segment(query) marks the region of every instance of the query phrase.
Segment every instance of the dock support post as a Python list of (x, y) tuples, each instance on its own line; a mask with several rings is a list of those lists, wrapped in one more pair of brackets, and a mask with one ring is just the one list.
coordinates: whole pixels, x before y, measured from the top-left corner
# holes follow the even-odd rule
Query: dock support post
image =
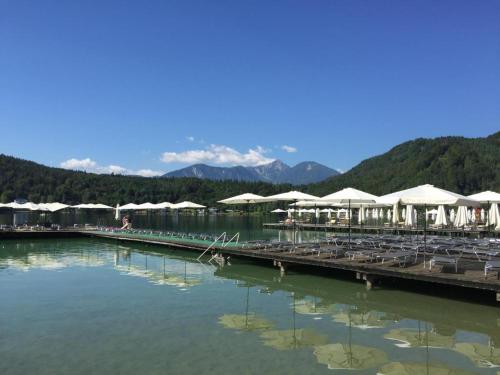
[(500, 302), (500, 292), (497, 292), (496, 295), (496, 301), (499, 302)]
[(277, 261), (277, 266), (279, 267), (281, 276), (284, 276), (286, 274), (287, 270), (287, 265), (283, 262), (279, 261), (278, 263)]
[(364, 274), (363, 275), (363, 280), (367, 281), (366, 282), (366, 289), (368, 290), (372, 290), (374, 287), (377, 280), (377, 278), (372, 275)]

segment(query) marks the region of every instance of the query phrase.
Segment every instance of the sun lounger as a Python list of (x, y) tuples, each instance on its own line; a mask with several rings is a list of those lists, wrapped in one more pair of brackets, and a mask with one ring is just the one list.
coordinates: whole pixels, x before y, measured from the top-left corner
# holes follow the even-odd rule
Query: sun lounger
[(453, 265), (455, 268), (455, 272), (458, 272), (458, 263), (459, 257), (455, 256), (436, 256), (432, 257), (429, 263), (429, 270), (432, 270), (432, 267), (436, 265), (446, 266), (447, 265)]
[(484, 269), (485, 277), (486, 279), (489, 272), (497, 272), (497, 279), (500, 279), (500, 260), (488, 260), (490, 261), (486, 261)]

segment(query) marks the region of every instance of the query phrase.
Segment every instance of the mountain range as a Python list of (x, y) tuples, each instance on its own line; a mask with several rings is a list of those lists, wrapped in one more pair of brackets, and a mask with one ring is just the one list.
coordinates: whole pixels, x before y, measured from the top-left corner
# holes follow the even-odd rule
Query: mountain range
[(216, 167), (203, 164), (196, 164), (191, 166), (167, 173), (163, 177), (175, 178), (184, 177), (193, 177), (202, 179), (219, 180), (249, 181), (254, 182), (259, 181), (273, 183), (273, 184), (288, 183), (294, 185), (301, 185), (320, 182), (330, 177), (335, 176), (340, 174), (340, 172), (315, 162), (311, 161), (302, 162), (292, 167), (279, 160), (276, 160), (271, 163), (253, 167), (238, 166), (230, 167)]

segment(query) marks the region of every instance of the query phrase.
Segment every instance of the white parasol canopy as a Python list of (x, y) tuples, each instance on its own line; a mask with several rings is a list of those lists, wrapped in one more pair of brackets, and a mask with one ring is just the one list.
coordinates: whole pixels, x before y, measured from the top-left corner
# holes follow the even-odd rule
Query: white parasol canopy
[(315, 196), (297, 191), (290, 191), (288, 192), (264, 197), (265, 201), (269, 202), (274, 201), (300, 201), (315, 200), (319, 200), (320, 198)]
[(173, 209), (199, 209), (207, 207), (205, 206), (188, 201), (185, 201), (180, 203), (174, 204), (170, 207)]
[(500, 194), (492, 191), (486, 191), (475, 194), (467, 196), (472, 199), (476, 200), (482, 203), (500, 203)]
[(94, 204), (90, 203), (88, 204), (82, 204), (71, 206), (72, 208), (87, 209), (113, 209), (113, 207), (102, 204)]
[(138, 205), (134, 203), (129, 203), (119, 207), (120, 210), (134, 210), (138, 209), (139, 205)]
[(374, 195), (349, 187), (328, 195), (321, 198), (320, 201), (336, 204), (341, 203), (375, 203), (378, 197)]
[(268, 202), (267, 198), (266, 198), (262, 196), (250, 193), (245, 193), (240, 195), (228, 198), (218, 201), (219, 203), (228, 204), (250, 204), (255, 203)]
[(273, 213), (286, 213), (287, 211), (282, 209), (278, 209), (280, 208), (276, 209), (270, 212)]
[(172, 203), (168, 202), (163, 202), (156, 204), (157, 209), (166, 209), (171, 207), (172, 205)]
[(12, 209), (17, 210), (21, 210), (40, 211), (50, 211), (46, 208), (31, 202), (22, 203), (12, 202), (11, 203), (5, 204), (4, 207), (12, 208)]
[(466, 206), (478, 207), (479, 203), (478, 201), (462, 195), (435, 187), (429, 184), (427, 184), (381, 196), (378, 198), (377, 202), (392, 204), (397, 203), (409, 205), (443, 205)]
[(39, 203), (38, 206), (39, 206), (46, 209), (51, 212), (59, 211), (60, 210), (70, 207), (69, 205), (57, 202), (52, 202), (54, 203)]
[(139, 204), (136, 209), (139, 210), (155, 210), (160, 208), (155, 204), (148, 202), (144, 202), (146, 203)]

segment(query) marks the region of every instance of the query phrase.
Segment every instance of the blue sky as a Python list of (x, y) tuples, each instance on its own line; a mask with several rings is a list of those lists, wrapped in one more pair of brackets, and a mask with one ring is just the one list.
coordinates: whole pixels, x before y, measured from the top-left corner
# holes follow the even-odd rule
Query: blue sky
[(0, 152), (51, 165), (100, 171), (149, 174), (169, 171), (198, 161), (214, 165), (257, 164), (278, 158), (290, 164), (310, 159), (345, 171), (367, 157), (385, 152), (398, 143), (418, 137), (434, 137), (443, 135), (484, 136), (500, 130), (500, 1), (354, 1), (50, 1), (0, 1)]

